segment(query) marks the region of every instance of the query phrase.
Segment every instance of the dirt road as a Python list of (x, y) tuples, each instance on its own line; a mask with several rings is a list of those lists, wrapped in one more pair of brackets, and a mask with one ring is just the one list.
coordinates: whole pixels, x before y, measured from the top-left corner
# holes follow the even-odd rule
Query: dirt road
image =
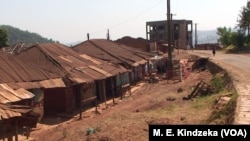
[(235, 87), (239, 95), (237, 105), (235, 119), (234, 123), (237, 124), (250, 124), (250, 81), (249, 77), (250, 73), (250, 55), (248, 54), (225, 54), (225, 53), (221, 51), (217, 51), (215, 56), (212, 55), (212, 50), (204, 51), (194, 50), (196, 51), (191, 51), (188, 53), (193, 54), (203, 57), (209, 57), (210, 60), (216, 63), (228, 71), (231, 75), (233, 79)]

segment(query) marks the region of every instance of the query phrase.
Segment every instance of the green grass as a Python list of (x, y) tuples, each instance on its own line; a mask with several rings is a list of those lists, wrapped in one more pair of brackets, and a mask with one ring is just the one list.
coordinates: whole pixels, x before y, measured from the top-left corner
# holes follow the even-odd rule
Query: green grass
[(223, 81), (221, 76), (218, 76), (214, 75), (210, 82), (211, 84), (215, 89), (214, 88), (214, 93), (218, 93), (222, 91), (224, 87), (223, 85)]
[[(198, 110), (202, 110), (208, 107), (212, 108), (212, 112), (210, 116), (209, 116), (207, 120), (203, 121), (205, 125), (206, 124), (229, 124), (233, 122), (233, 120), (236, 104), (237, 98), (237, 94), (235, 90), (226, 90), (225, 88), (227, 84), (223, 83), (225, 79), (229, 78), (224, 76), (226, 75), (218, 74), (216, 75), (214, 75), (210, 82), (210, 84), (214, 89), (214, 91), (212, 93), (205, 96), (196, 98), (192, 106), (192, 108)], [(226, 106), (222, 107), (222, 109), (218, 110), (217, 109), (213, 109), (213, 107), (216, 103), (216, 100), (222, 95), (227, 93), (232, 93), (232, 96), (230, 100), (227, 104)]]
[(192, 108), (196, 109), (197, 110), (201, 110), (207, 107), (212, 107), (219, 94), (212, 94), (214, 95), (209, 95), (201, 97), (196, 98), (192, 106)]
[(232, 123), (234, 119), (234, 115), (236, 106), (237, 100), (238, 95), (237, 95), (236, 91), (234, 91), (232, 96), (230, 100), (224, 108), (218, 111), (216, 110), (213, 111), (211, 115), (206, 121), (207, 124), (230, 124)]

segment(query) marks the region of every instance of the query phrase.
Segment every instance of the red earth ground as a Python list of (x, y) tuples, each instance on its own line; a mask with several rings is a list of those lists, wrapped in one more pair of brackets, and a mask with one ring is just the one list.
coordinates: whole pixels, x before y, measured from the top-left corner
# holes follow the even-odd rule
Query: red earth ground
[[(37, 128), (32, 129), (29, 139), (27, 139), (23, 136), (19, 137), (24, 140), (37, 141), (56, 141), (60, 140), (65, 141), (148, 141), (148, 124), (203, 124), (208, 118), (213, 110), (212, 106), (207, 106), (206, 104), (209, 100), (204, 98), (200, 98), (189, 100), (183, 100), (183, 98), (189, 95), (200, 80), (203, 80), (209, 82), (212, 77), (211, 73), (206, 70), (200, 72), (196, 71), (192, 71), (188, 78), (187, 78), (181, 82), (177, 80), (168, 80), (164, 79), (164, 75), (160, 75), (159, 78), (163, 78), (157, 83), (148, 83), (148, 81), (143, 81), (132, 87), (132, 96), (128, 92), (123, 99), (117, 98), (115, 100), (116, 104), (114, 106), (111, 100), (107, 102), (107, 108), (105, 108), (105, 104), (100, 104), (98, 107), (98, 114), (95, 113), (95, 108), (88, 109), (83, 112), (83, 119), (79, 121), (79, 114), (76, 113), (72, 115), (53, 117), (46, 117), (38, 124)], [(184, 53), (178, 57), (187, 59), (189, 57)]]

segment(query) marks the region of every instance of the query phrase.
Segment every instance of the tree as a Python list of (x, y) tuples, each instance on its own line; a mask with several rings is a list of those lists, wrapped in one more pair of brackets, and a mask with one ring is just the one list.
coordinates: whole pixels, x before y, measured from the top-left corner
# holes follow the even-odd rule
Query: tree
[(245, 46), (244, 45), (246, 41), (246, 37), (245, 34), (244, 34), (240, 32), (233, 32), (231, 37), (232, 43), (232, 45), (236, 46), (238, 48), (244, 48)]
[(248, 3), (247, 6), (242, 7), (241, 11), (240, 11), (238, 23), (238, 27), (246, 32), (247, 32), (248, 37), (250, 33), (250, 3)]
[(0, 48), (9, 46), (8, 43), (8, 34), (6, 30), (2, 29), (0, 29)]
[(232, 31), (231, 28), (228, 28), (228, 29), (225, 27), (221, 27), (217, 28), (217, 33), (220, 37), (219, 40), (219, 42), (225, 47), (232, 45), (233, 45), (238, 48), (243, 48), (244, 46), (245, 41), (246, 43), (246, 38), (245, 34), (241, 33), (240, 31), (236, 32)]
[(219, 41), (223, 46), (228, 46), (232, 44), (232, 40), (233, 32), (232, 33), (231, 28), (228, 28), (228, 29), (225, 27), (220, 27), (218, 28), (217, 29), (217, 34), (220, 36)]

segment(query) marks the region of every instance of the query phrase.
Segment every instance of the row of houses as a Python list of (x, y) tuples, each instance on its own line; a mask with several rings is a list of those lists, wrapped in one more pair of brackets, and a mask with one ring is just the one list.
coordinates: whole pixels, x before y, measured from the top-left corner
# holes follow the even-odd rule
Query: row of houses
[(83, 42), (73, 47), (68, 47), (59, 43), (43, 44), (33, 44), (28, 47), (23, 44), (19, 44), (4, 50), (7, 52), (0, 52), (1, 63), (0, 68), (0, 126), (4, 127), (0, 131), (5, 134), (0, 135), (4, 139), (13, 135), (17, 138), (18, 129), (22, 126), (26, 126), (33, 127), (42, 119), (44, 115), (55, 115), (61, 113), (70, 113), (90, 105), (106, 102), (108, 100), (122, 95), (125, 88), (141, 80), (146, 73), (150, 72), (149, 60), (153, 55), (143, 51), (108, 40), (98, 39), (94, 39)]

